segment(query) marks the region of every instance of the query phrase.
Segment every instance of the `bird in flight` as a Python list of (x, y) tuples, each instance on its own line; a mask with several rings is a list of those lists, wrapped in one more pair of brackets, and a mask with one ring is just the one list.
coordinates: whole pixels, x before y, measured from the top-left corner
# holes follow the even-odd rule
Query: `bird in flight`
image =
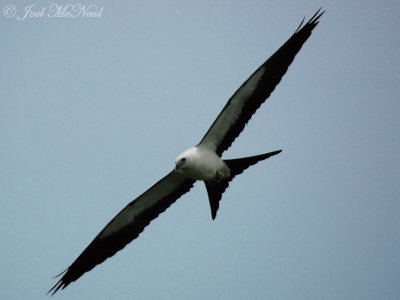
[(179, 198), (190, 190), (196, 181), (204, 181), (210, 204), (212, 220), (216, 217), (222, 195), (233, 178), (252, 165), (257, 163), (281, 152), (281, 150), (244, 158), (226, 160), (221, 158), (224, 151), (228, 149), (241, 132), (254, 113), (268, 98), (280, 81), (302, 46), (310, 36), (324, 12), (319, 9), (305, 25), (303, 20), (289, 39), (244, 82), (228, 101), (216, 119), (197, 146), (185, 151), (176, 158), (173, 170), (121, 210), (104, 228), (69, 267), (58, 276), (63, 276), (48, 292), (54, 295), (59, 289), (63, 289), (99, 264), (122, 249), (139, 235), (149, 223)]

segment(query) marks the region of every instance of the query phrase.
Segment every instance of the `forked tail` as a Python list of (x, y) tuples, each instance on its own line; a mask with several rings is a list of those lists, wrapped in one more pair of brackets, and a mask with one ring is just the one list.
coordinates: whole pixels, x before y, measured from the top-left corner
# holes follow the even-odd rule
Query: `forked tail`
[(236, 175), (241, 174), (244, 170), (253, 165), (272, 156), (279, 154), (282, 150), (272, 152), (254, 156), (236, 159), (224, 160), (230, 169), (231, 173), (230, 177), (227, 178), (220, 181), (205, 181), (205, 183), (209, 199), (211, 211), (212, 219), (214, 220), (216, 216), (220, 201), (224, 192), (229, 185), (229, 183)]

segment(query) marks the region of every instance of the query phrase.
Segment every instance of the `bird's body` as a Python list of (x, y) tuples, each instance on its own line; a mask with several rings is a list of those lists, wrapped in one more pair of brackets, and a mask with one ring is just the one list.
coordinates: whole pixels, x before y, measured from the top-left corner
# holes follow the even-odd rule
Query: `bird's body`
[(64, 272), (60, 274), (61, 278), (52, 288), (49, 292), (56, 293), (59, 289), (63, 289), (102, 262), (123, 248), (140, 234), (148, 224), (180, 197), (191, 189), (196, 181), (204, 181), (210, 204), (212, 220), (216, 217), (222, 195), (234, 177), (240, 174), (249, 167), (257, 163), (281, 152), (281, 150), (249, 157), (228, 160), (222, 159), (223, 152), (228, 149), (241, 132), (254, 113), (268, 98), (280, 81), (302, 46), (308, 39), (323, 13), (319, 9), (306, 24), (301, 23), (292, 36), (244, 82), (228, 101), (218, 116), (197, 146), (187, 150), (177, 157), (174, 169), (120, 211), (104, 228), (69, 267)]
[(222, 159), (213, 151), (208, 150), (206, 147), (201, 146), (197, 146), (187, 150), (178, 156), (175, 162), (175, 170), (188, 178), (195, 180), (207, 181), (210, 180), (221, 180), (230, 176), (230, 169)]

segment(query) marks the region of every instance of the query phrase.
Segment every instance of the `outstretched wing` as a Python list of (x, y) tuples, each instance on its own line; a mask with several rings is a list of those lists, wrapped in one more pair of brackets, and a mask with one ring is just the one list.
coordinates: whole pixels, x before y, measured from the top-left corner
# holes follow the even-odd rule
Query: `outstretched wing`
[(303, 26), (303, 21), (294, 33), (285, 44), (281, 47), (264, 63), (250, 76), (232, 96), (216, 119), (199, 144), (216, 153), (221, 156), (224, 151), (228, 149), (233, 142), (243, 129), (252, 116), (261, 105), (268, 98), (280, 81), (302, 46), (308, 39), (323, 13), (319, 9), (309, 21)]
[(56, 293), (60, 288), (63, 289), (71, 283), (93, 268), (125, 247), (129, 242), (138, 237), (147, 225), (161, 213), (165, 211), (168, 207), (184, 194), (190, 190), (195, 181), (188, 179), (176, 172), (172, 171), (166, 176), (137, 198), (130, 203), (114, 217), (100, 233), (95, 238), (63, 274), (62, 278), (56, 283), (48, 293)]

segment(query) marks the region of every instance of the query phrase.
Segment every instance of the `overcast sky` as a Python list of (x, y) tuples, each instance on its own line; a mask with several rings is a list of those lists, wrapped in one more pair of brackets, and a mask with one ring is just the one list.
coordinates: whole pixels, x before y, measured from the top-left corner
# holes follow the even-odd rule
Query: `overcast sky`
[[(233, 158), (283, 149), (282, 153), (254, 166), (235, 179), (223, 196), (217, 218), (212, 222), (205, 186), (201, 182), (149, 225), (138, 239), (56, 295), (59, 299), (400, 299), (400, 58), (400, 1), (129, 1), (0, 1), (1, 68), (0, 73), (0, 267), (0, 299), (42, 299), (56, 280), (52, 278), (69, 266), (87, 245), (118, 211), (172, 169), (177, 155), (198, 143), (228, 99), (247, 77), (289, 38), (305, 15), (308, 20), (321, 5), (327, 11), (270, 99), (258, 111), (224, 157)], [(51, 17), (56, 4), (92, 5), (93, 17)]]

